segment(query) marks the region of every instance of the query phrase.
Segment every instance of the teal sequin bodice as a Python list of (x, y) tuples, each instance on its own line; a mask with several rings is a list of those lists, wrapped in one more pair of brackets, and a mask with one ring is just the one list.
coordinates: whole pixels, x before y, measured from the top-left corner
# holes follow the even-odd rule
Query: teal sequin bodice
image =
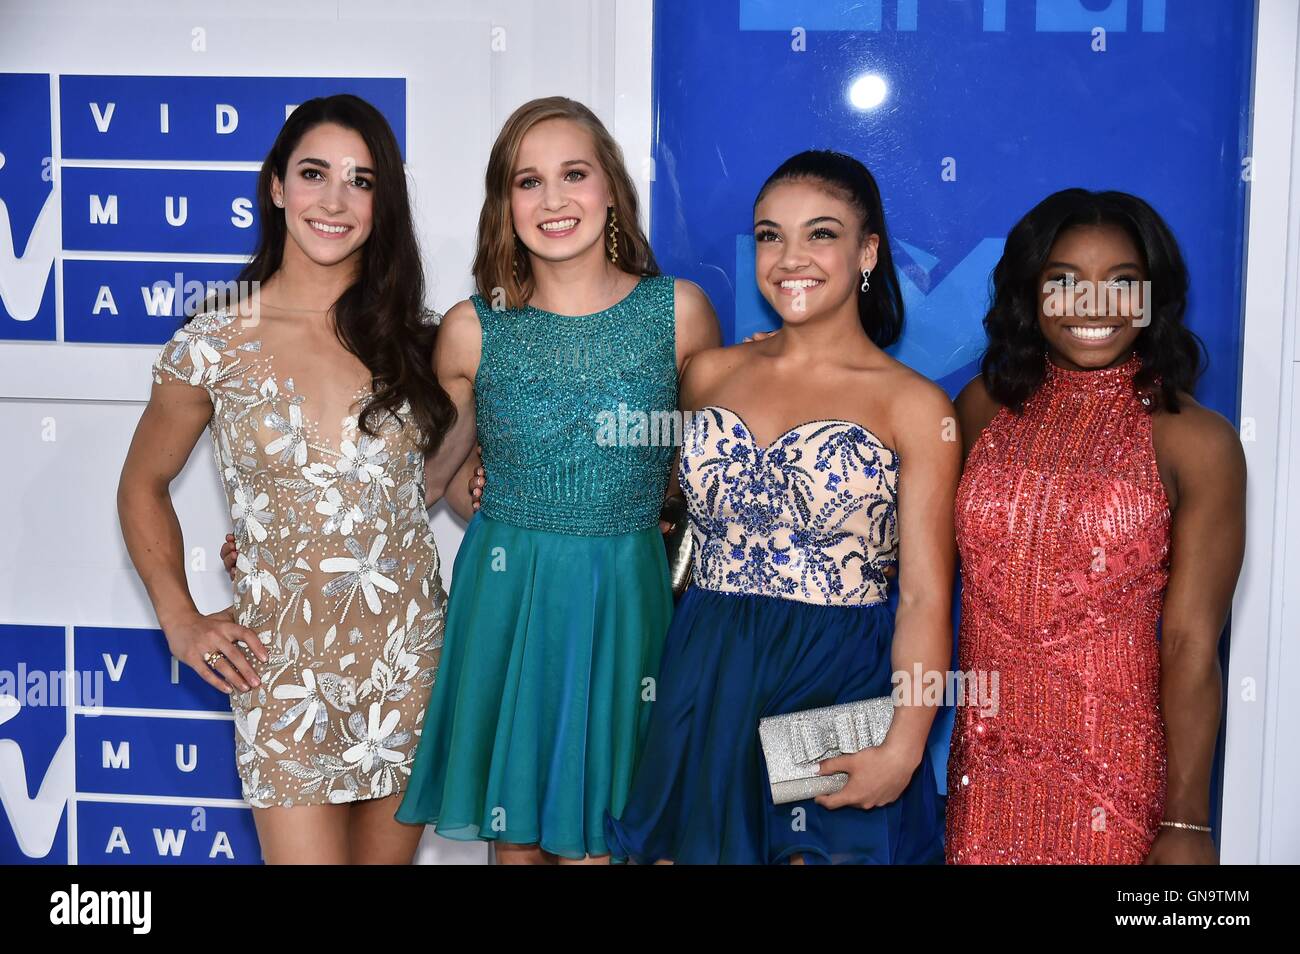
[(527, 528), (592, 536), (626, 533), (657, 525), (673, 453), (667, 418), (676, 414), (677, 386), (673, 276), (644, 277), (622, 301), (599, 313), (568, 317), (527, 306), (495, 312), (479, 294), (472, 297), (482, 328), (482, 353), (475, 381), (478, 433), (487, 480), (481, 510), (486, 517)]

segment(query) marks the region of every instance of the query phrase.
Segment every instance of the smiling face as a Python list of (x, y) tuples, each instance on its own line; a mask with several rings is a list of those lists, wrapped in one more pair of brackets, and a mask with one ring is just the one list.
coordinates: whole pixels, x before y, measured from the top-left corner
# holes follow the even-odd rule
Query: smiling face
[(1147, 271), (1140, 251), (1125, 229), (1112, 225), (1071, 227), (1058, 235), (1039, 278), (1039, 325), (1055, 364), (1074, 370), (1099, 369), (1126, 361), (1146, 320), (1141, 308), (1150, 307)]
[(326, 123), (307, 130), (289, 157), (284, 181), (272, 178), (272, 200), (283, 208), (288, 236), (301, 253), (318, 265), (336, 265), (359, 253), (370, 234), (373, 220), (374, 163), (365, 142), (356, 131), (333, 123)]
[(862, 217), (849, 202), (835, 195), (817, 181), (790, 180), (777, 183), (765, 193), (755, 207), (755, 274), (760, 291), (786, 324), (800, 324), (816, 316), (835, 312), (850, 302), (856, 312), (862, 268), (875, 268), (879, 235), (871, 234), (864, 238)]
[(522, 138), (511, 177), (510, 204), (514, 229), (528, 250), (537, 257), (549, 261), (566, 261), (584, 254), (602, 254), (608, 210), (614, 204), (609, 182), (598, 160), (592, 137), (582, 125), (569, 119), (549, 119), (536, 124)]

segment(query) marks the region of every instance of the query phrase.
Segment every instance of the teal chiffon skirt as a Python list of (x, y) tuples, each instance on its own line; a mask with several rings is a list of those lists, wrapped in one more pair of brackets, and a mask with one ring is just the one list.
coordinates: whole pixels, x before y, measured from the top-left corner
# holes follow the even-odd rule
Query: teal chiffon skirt
[(591, 537), (520, 528), (477, 514), (471, 520), (454, 563), (441, 658), (410, 780), (396, 816), (402, 822), (432, 824), (439, 835), (458, 840), (481, 839), (538, 846), (566, 859), (609, 853), (602, 821), (607, 812), (617, 817), (624, 809), (641, 742), (645, 737), (663, 642), (673, 610), (664, 540), (657, 526), (622, 535)]

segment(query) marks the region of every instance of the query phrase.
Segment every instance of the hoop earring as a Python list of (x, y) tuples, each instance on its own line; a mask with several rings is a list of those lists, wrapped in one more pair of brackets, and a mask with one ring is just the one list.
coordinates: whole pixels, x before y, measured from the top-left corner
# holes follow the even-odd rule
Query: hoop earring
[(610, 206), (610, 220), (608, 228), (608, 236), (607, 251), (609, 259), (611, 263), (617, 264), (619, 257), (618, 247), (620, 230), (617, 223), (617, 217), (616, 210)]
[(870, 268), (864, 268), (862, 271), (862, 282), (860, 288), (861, 292), (868, 292), (870, 288), (869, 281), (871, 270)]

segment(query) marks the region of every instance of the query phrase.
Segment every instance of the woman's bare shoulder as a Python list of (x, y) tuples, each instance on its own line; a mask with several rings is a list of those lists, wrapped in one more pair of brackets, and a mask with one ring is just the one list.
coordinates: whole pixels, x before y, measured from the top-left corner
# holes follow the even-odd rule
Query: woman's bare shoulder
[(692, 407), (705, 400), (719, 384), (744, 366), (755, 354), (754, 349), (758, 342), (746, 342), (740, 344), (708, 348), (691, 355), (683, 369), (681, 379), (681, 396), (684, 407)]
[(955, 399), (954, 403), (963, 432), (971, 443), (995, 417), (1003, 405), (990, 394), (982, 375), (977, 375), (964, 386)]

